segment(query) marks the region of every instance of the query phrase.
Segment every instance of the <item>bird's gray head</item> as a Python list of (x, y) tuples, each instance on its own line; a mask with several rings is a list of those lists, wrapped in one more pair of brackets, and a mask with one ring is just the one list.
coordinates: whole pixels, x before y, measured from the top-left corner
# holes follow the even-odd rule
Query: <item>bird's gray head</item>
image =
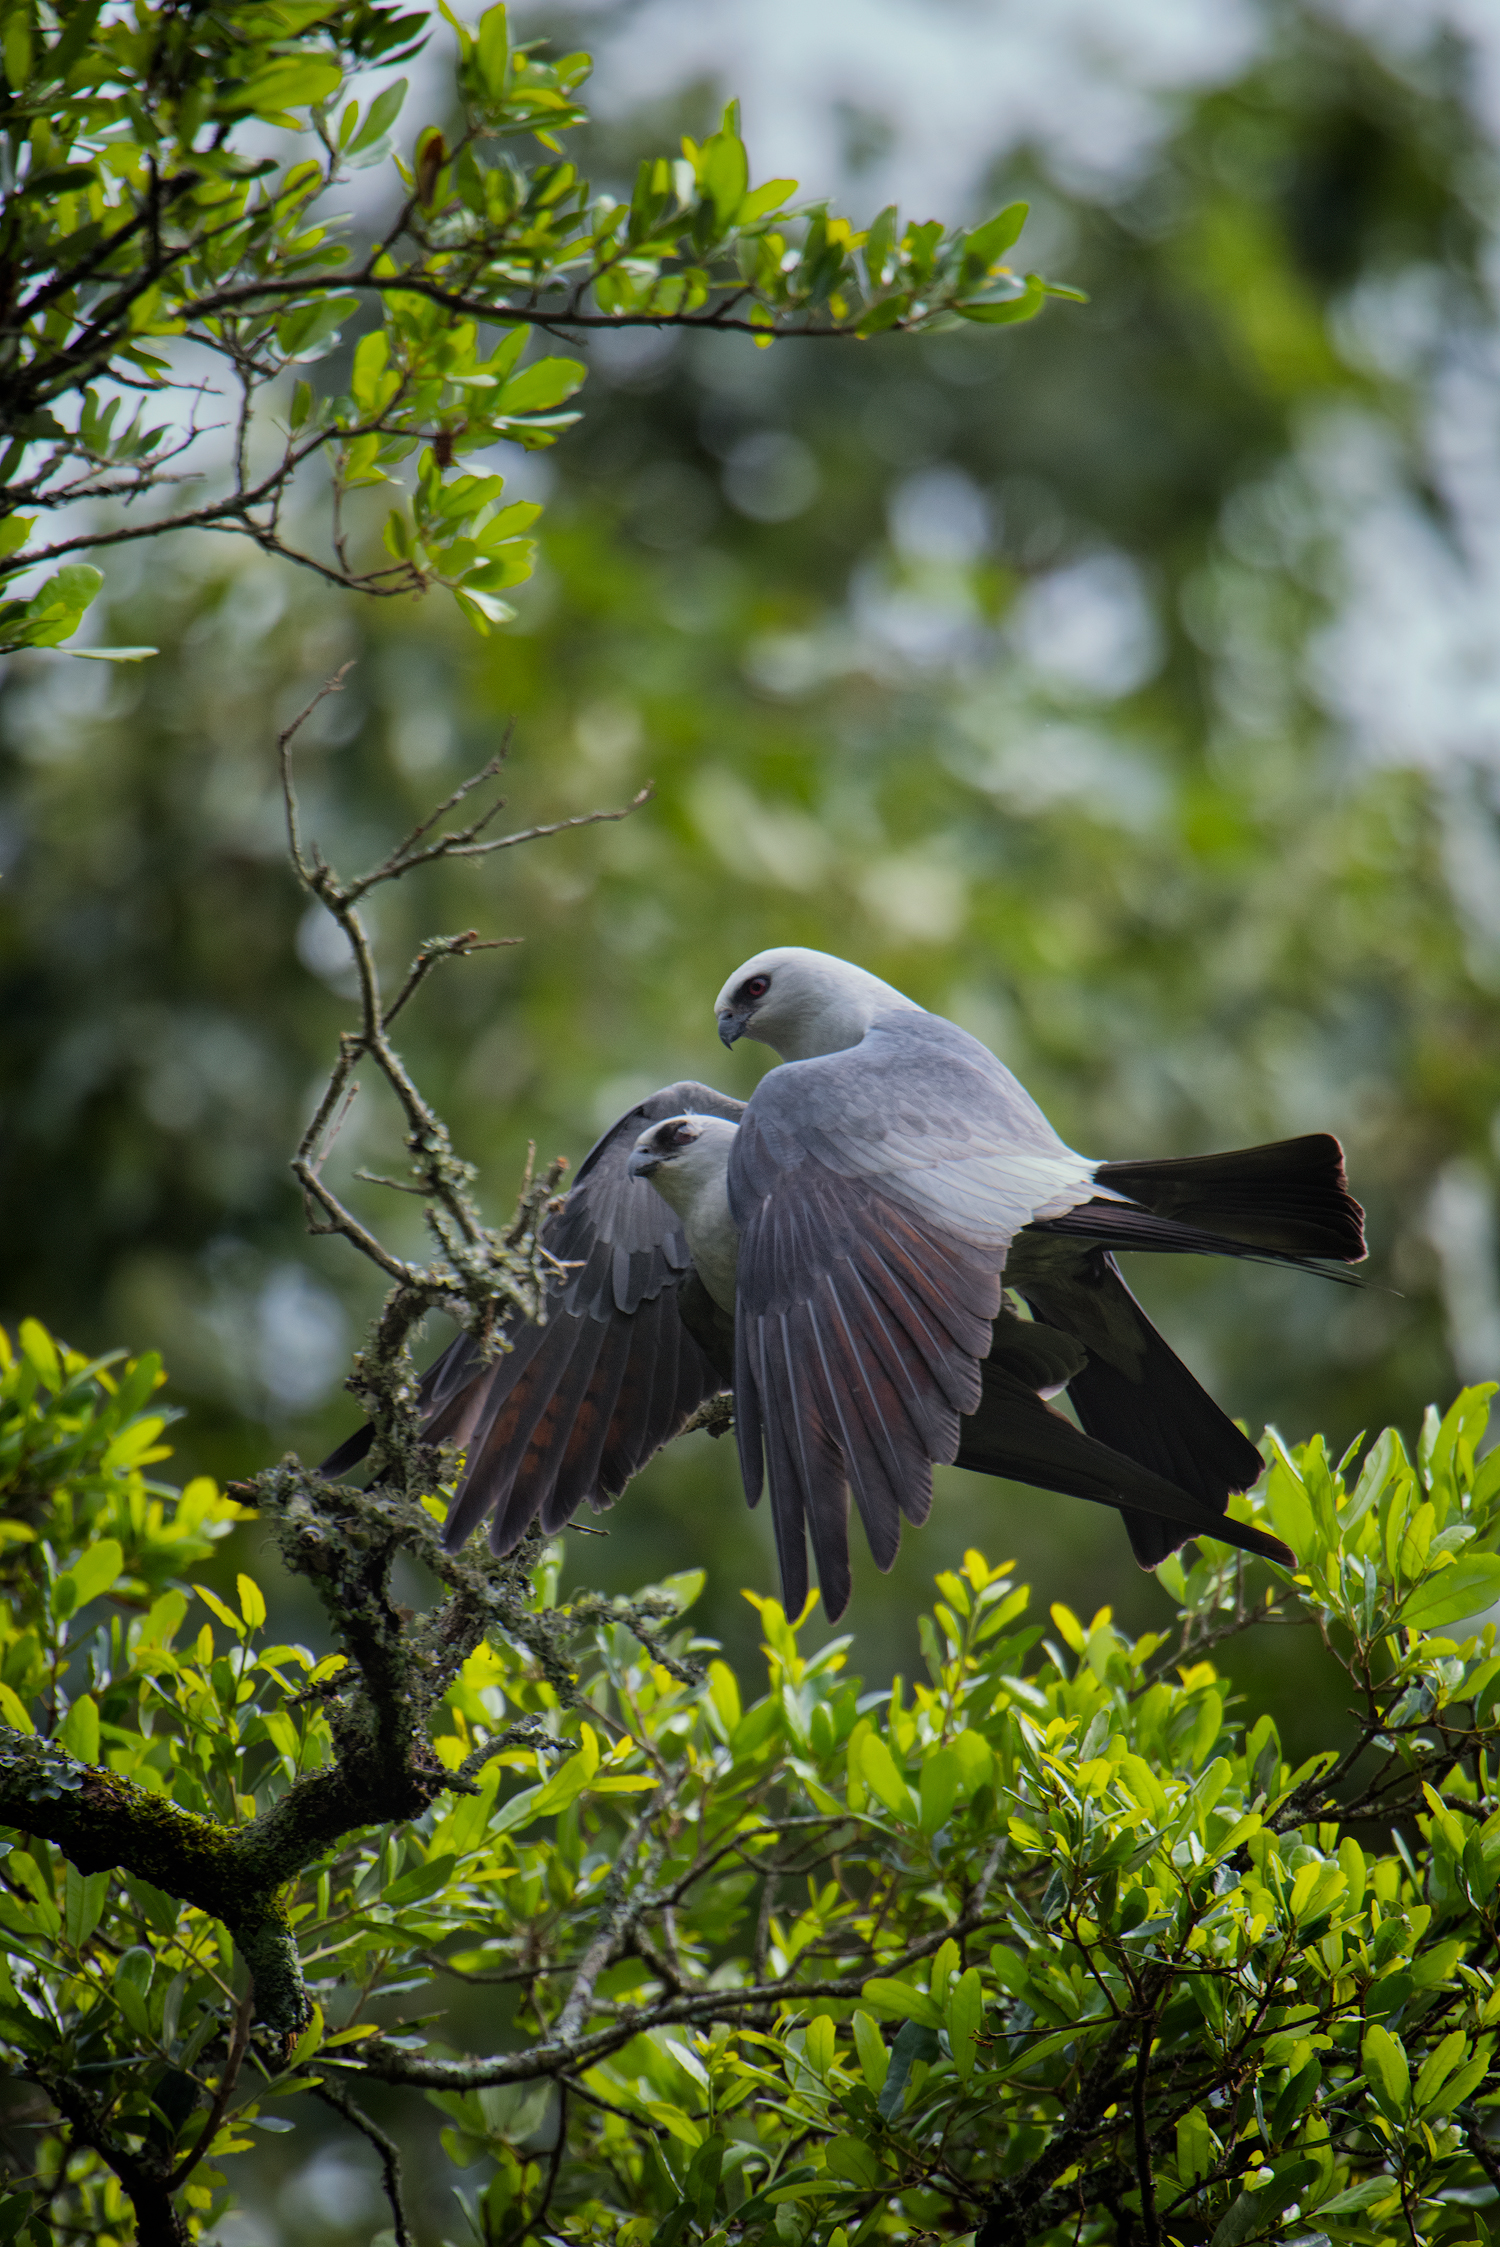
[(727, 1047), (743, 1035), (771, 1046), (788, 1061), (841, 1051), (858, 1044), (879, 1015), (894, 1008), (920, 1011), (910, 999), (865, 970), (825, 952), (799, 947), (767, 949), (746, 962), (725, 984), (716, 1002), (719, 1035)]
[(738, 1126), (726, 1119), (686, 1113), (649, 1126), (639, 1137), (626, 1166), (631, 1177), (648, 1181), (675, 1206), (681, 1193), (696, 1193), (708, 1181), (725, 1170)]

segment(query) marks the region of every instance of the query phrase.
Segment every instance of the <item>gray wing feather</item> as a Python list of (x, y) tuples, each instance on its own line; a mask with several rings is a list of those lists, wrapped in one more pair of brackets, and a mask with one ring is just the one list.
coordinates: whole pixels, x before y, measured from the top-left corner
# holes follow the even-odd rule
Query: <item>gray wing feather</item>
[(980, 1401), (979, 1361), (987, 1354), (1000, 1299), (997, 1256), (956, 1240), (859, 1176), (837, 1171), (799, 1141), (784, 1108), (774, 1108), (768, 1129), (760, 1125), (760, 1090), (744, 1117), (730, 1160), (730, 1198), (741, 1236), (736, 1326), (736, 1420), (745, 1485), (753, 1503), (768, 1480), (787, 1609), (799, 1612), (807, 1587), (806, 1538), (810, 1533), (825, 1606), (831, 1618), (841, 1613), (849, 1594), (847, 1509), (851, 1489), (878, 1563), (891, 1565), (902, 1516), (919, 1523), (931, 1507), (931, 1464), (957, 1454), (960, 1416)]
[[(539, 1516), (548, 1532), (561, 1526), (585, 1498), (606, 1505), (722, 1383), (722, 1376), (679, 1319), (676, 1295), (693, 1268), (681, 1222), (650, 1186), (629, 1176), (627, 1164), (637, 1137), (649, 1124), (689, 1111), (738, 1119), (744, 1104), (689, 1080), (652, 1094), (605, 1132), (581, 1165), (564, 1203), (542, 1227), (541, 1243), (563, 1268), (549, 1290), (543, 1323), (509, 1320), (504, 1354), (490, 1360), (470, 1336), (460, 1336), (424, 1375), (418, 1395), (428, 1438), (464, 1449), (465, 1467), (443, 1536), (453, 1549), (489, 1514), (493, 1549), (508, 1551)], [(369, 1431), (362, 1431), (327, 1462), (325, 1471), (342, 1472), (368, 1450)]]

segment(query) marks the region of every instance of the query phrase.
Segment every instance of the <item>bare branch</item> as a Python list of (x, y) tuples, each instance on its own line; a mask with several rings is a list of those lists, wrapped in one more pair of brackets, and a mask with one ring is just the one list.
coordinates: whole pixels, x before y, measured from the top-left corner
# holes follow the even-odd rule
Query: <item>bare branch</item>
[(254, 1986), (246, 1990), (236, 2009), (225, 2064), (208, 2118), (194, 2145), (172, 2172), (166, 2188), (171, 2192), (177, 2191), (209, 2150), (220, 2127), (237, 2084), (249, 2042), (254, 2006)]
[(382, 1019), (382, 1028), (388, 1028), (436, 965), (443, 959), (464, 957), (476, 951), (511, 947), (523, 942), (518, 938), (481, 938), (475, 930), (450, 937), (439, 936), (425, 939), (400, 990), (385, 1010)]
[(654, 798), (654, 784), (647, 783), (627, 805), (615, 809), (597, 810), (478, 843), (455, 843), (448, 855), (463, 857), (478, 857), (571, 830), (624, 819)]
[(358, 2108), (343, 2089), (325, 2077), (315, 2088), (315, 2096), (338, 2113), (373, 2146), (381, 2161), (383, 2189), (391, 2211), (395, 2247), (417, 2247), (404, 2204), (401, 2156), (395, 2142)]
[(298, 807), (294, 784), (291, 757), (292, 744), (303, 726), (326, 698), (343, 691), (344, 683), (353, 666), (352, 659), (330, 677), (277, 738), (277, 754), (283, 794), (289, 853), (299, 876), (309, 888), (315, 887), (313, 875), (304, 856), (300, 835)]

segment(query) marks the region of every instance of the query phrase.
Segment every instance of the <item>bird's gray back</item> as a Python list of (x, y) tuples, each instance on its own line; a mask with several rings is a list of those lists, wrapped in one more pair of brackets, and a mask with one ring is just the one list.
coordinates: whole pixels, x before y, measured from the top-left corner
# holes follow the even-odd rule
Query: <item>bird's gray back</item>
[(840, 1176), (866, 1178), (921, 1215), (974, 1244), (1000, 1248), (1031, 1218), (1070, 1209), (1093, 1193), (1093, 1164), (1069, 1149), (1013, 1074), (981, 1044), (955, 1025), (929, 1013), (894, 1009), (878, 1018), (859, 1045), (817, 1058), (788, 1063), (768, 1073), (751, 1099), (730, 1167), (730, 1203), (740, 1224), (775, 1172), (791, 1172), (807, 1154)]

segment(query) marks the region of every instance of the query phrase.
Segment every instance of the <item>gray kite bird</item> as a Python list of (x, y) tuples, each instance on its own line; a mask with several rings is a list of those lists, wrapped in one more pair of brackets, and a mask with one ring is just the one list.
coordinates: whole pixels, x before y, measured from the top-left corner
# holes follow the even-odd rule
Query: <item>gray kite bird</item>
[[(825, 1610), (836, 1619), (849, 1600), (848, 1505), (851, 1492), (879, 1566), (895, 1559), (901, 1516), (920, 1524), (931, 1508), (932, 1464), (947, 1462), (1117, 1507), (1141, 1566), (1152, 1567), (1197, 1533), (1291, 1565), (1280, 1541), (1227, 1517), (1227, 1499), (1259, 1476), (1260, 1454), (1170, 1350), (1123, 1282), (1116, 1249), (1243, 1256), (1320, 1270), (1364, 1257), (1362, 1211), (1347, 1189), (1339, 1141), (1324, 1133), (1207, 1157), (1098, 1163), (1069, 1150), (1013, 1075), (974, 1038), (856, 966), (817, 951), (780, 947), (751, 959), (726, 983), (715, 1008), (724, 1044), (749, 1035), (783, 1056), (746, 1104), (690, 1082), (650, 1095), (603, 1134), (541, 1238), (561, 1266), (541, 1324), (512, 1323), (507, 1354), (488, 1361), (465, 1334), (431, 1366), (420, 1387), (425, 1435), (466, 1455), (444, 1542), (456, 1548), (488, 1514), (493, 1549), (511, 1550), (534, 1520), (553, 1533), (585, 1498), (602, 1507), (717, 1393), (732, 1388), (742, 1475), (752, 1505), (768, 1483), (787, 1611), (805, 1604), (810, 1532)], [(345, 1473), (369, 1448), (363, 1428), (324, 1467)], [(1081, 1427), (1047, 1404), (1064, 1387)]]

